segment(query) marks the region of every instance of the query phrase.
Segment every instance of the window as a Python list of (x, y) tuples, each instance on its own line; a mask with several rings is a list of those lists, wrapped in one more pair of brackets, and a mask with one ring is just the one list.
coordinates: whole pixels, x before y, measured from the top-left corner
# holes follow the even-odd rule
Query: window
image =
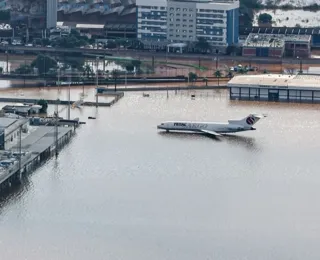
[(193, 22), (192, 18), (190, 21), (189, 19), (189, 22)]
[(189, 11), (192, 12), (194, 10), (191, 8), (189, 8)]
[(183, 19), (183, 22), (187, 22), (187, 20), (185, 19)]
[(180, 8), (176, 8), (176, 11), (180, 11)]
[(183, 11), (187, 11), (187, 8), (183, 8)]

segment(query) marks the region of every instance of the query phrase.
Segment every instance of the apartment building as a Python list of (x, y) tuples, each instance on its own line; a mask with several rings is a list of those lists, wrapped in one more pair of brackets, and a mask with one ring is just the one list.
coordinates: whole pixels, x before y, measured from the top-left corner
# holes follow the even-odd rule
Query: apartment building
[(225, 48), (230, 45), (238, 43), (239, 29), (239, 1), (235, 0), (220, 0), (202, 1), (196, 0), (192, 1), (172, 0), (136, 0), (137, 10), (137, 37), (147, 46), (153, 48), (162, 48), (171, 43), (185, 43), (189, 45), (198, 41), (200, 37), (204, 38), (214, 47), (221, 49)]

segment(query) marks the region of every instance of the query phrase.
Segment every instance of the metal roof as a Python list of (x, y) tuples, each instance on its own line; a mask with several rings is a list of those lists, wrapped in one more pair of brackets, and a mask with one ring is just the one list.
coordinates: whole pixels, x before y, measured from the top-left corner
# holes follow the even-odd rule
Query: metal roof
[(249, 35), (250, 33), (269, 34), (282, 34), (307, 35), (320, 35), (320, 28), (308, 28), (288, 27), (250, 27), (240, 26), (239, 31), (240, 35)]
[(265, 87), (278, 88), (292, 88), (299, 89), (303, 88), (314, 89), (320, 89), (320, 75), (308, 74), (289, 75), (285, 74), (262, 74), (260, 75), (246, 75), (236, 76), (231, 79), (228, 83), (228, 87), (246, 87), (261, 88)]
[(306, 43), (306, 44), (311, 42), (311, 35), (294, 35), (272, 34), (266, 34), (250, 33), (245, 42), (243, 45), (245, 47), (267, 47), (278, 48), (282, 48), (286, 42), (293, 42)]

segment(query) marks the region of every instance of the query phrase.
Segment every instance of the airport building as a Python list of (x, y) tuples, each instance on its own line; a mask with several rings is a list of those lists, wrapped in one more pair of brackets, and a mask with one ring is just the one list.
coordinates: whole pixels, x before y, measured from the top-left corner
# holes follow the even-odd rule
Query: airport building
[(144, 45), (155, 49), (164, 47), (171, 43), (190, 44), (197, 42), (199, 38), (204, 38), (210, 45), (224, 50), (228, 45), (238, 44), (239, 20), (239, 1), (235, 0), (192, 0), (188, 1), (182, 0), (156, 0), (152, 1), (144, 0), (136, 0), (137, 12), (137, 38), (142, 41)]
[(16, 24), (25, 24), (29, 28), (40, 29), (51, 28), (56, 27), (57, 19), (57, 4), (58, 0), (3, 0), (0, 4), (0, 10), (3, 14), (7, 13), (7, 17), (9, 18), (7, 22), (13, 25)]
[(309, 57), (311, 53), (311, 35), (298, 35), (268, 34), (250, 33), (245, 41), (243, 45), (242, 54), (243, 56), (262, 57), (284, 57), (282, 56), (291, 57)]
[(320, 103), (320, 75), (302, 74), (294, 75), (272, 74), (263, 74), (259, 75), (246, 75), (236, 76), (228, 82), (228, 86), (230, 95), (230, 99), (235, 100), (271, 101), (278, 102), (276, 101), (295, 102), (316, 103)]

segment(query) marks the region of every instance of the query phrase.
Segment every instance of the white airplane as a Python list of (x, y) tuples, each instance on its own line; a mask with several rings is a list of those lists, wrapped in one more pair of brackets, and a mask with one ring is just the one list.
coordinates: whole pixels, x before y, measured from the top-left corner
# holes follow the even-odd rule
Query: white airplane
[(200, 133), (207, 134), (214, 136), (220, 136), (224, 134), (239, 132), (253, 130), (257, 130), (252, 126), (255, 124), (262, 118), (266, 117), (266, 115), (251, 114), (246, 117), (242, 119), (238, 120), (230, 120), (226, 123), (212, 122), (202, 122), (180, 121), (170, 121), (164, 122), (157, 126), (158, 129), (169, 131), (184, 131)]

